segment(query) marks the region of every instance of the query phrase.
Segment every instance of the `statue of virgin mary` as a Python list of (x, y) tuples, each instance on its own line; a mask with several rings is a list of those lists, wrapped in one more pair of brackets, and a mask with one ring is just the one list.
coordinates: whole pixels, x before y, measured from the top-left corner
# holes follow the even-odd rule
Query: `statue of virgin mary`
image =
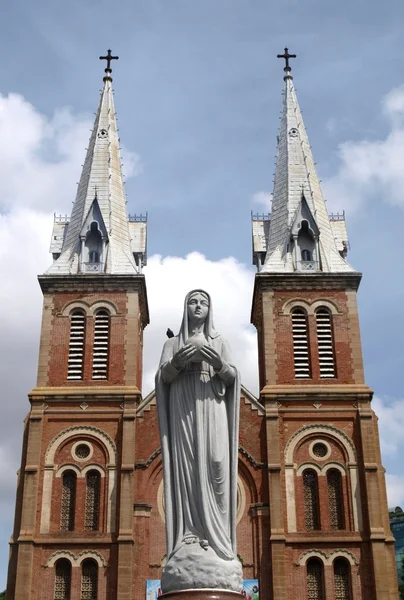
[(242, 570), (236, 554), (237, 463), (238, 459), (238, 430), (240, 387), (238, 371), (232, 363), (226, 341), (214, 328), (210, 294), (202, 290), (192, 290), (185, 298), (183, 318), (179, 334), (165, 342), (156, 378), (156, 395), (162, 451), (167, 545), (167, 561), (161, 581), (163, 593), (185, 589), (208, 588), (229, 589), (240, 593), (242, 586)]

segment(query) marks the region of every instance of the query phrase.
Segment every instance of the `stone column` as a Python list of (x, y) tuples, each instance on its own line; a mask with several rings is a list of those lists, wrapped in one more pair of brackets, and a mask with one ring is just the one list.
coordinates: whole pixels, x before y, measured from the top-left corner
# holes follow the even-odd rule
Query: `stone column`
[(117, 600), (133, 600), (133, 554), (134, 546), (133, 523), (134, 493), (135, 444), (135, 428), (136, 402), (135, 397), (129, 397), (124, 399), (124, 404), (122, 430), (122, 457), (120, 473), (120, 508), (118, 544), (118, 572)]

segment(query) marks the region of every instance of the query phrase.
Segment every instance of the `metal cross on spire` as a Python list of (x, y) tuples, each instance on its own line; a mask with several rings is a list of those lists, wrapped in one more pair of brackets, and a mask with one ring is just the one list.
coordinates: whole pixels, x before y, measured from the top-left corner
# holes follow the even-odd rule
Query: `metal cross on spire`
[(292, 58), (296, 58), (296, 54), (289, 54), (288, 48), (283, 49), (285, 50), (283, 55), (278, 54), (277, 57), (277, 58), (281, 58), (285, 59), (285, 65), (284, 70), (287, 75), (291, 72), (291, 68), (289, 64), (289, 59)]
[(111, 60), (117, 60), (120, 58), (117, 56), (113, 56), (111, 55), (111, 51), (109, 48), (106, 56), (99, 56), (100, 60), (106, 60), (107, 62), (107, 66), (105, 70), (106, 73), (108, 74), (112, 72), (111, 65)]

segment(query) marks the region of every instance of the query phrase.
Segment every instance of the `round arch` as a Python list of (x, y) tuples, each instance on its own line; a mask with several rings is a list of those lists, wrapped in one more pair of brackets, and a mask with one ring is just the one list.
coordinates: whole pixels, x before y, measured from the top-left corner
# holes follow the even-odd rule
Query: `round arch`
[(58, 433), (53, 439), (49, 445), (46, 453), (45, 462), (45, 467), (49, 467), (53, 466), (56, 452), (60, 445), (71, 437), (78, 435), (89, 436), (97, 439), (104, 445), (107, 450), (109, 463), (110, 466), (116, 466), (117, 452), (116, 447), (112, 439), (102, 430), (92, 426), (73, 426)]
[(287, 465), (293, 463), (294, 454), (297, 444), (306, 437), (313, 434), (322, 434), (334, 438), (340, 442), (345, 449), (347, 453), (349, 463), (356, 464), (356, 451), (352, 440), (341, 430), (334, 426), (321, 424), (315, 424), (311, 425), (306, 425), (302, 427), (294, 433), (286, 445), (285, 450), (285, 461)]

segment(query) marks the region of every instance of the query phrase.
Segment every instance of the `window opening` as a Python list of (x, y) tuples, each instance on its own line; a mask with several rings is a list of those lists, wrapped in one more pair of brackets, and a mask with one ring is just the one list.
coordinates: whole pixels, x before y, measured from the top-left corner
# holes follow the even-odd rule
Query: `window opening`
[(307, 596), (308, 600), (324, 600), (324, 591), (323, 570), (323, 566), (320, 560), (316, 559), (310, 559), (307, 563)]
[(95, 316), (94, 323), (94, 336), (93, 359), (93, 364), (92, 379), (107, 379), (108, 369), (109, 339), (110, 318), (109, 313), (105, 310), (99, 310)]
[(342, 481), (342, 475), (338, 469), (330, 469), (327, 473), (327, 484), (328, 492), (329, 512), (330, 526), (332, 530), (340, 530), (344, 529), (344, 513), (343, 504)]
[(99, 263), (99, 254), (97, 251), (93, 250), (89, 252), (89, 262), (92, 263)]
[(312, 261), (312, 254), (310, 250), (304, 249), (301, 252), (303, 262), (304, 261)]
[(61, 514), (61, 531), (73, 531), (74, 529), (75, 506), (76, 486), (76, 474), (72, 471), (64, 471), (62, 478), (62, 491)]
[(75, 454), (77, 458), (83, 460), (89, 457), (90, 453), (90, 447), (86, 444), (80, 444), (76, 447), (75, 452)]
[(55, 569), (55, 579), (54, 600), (70, 600), (71, 578), (71, 566), (70, 562), (66, 559), (61, 559), (56, 562)]
[(86, 493), (85, 516), (85, 531), (97, 531), (99, 527), (99, 518), (100, 496), (100, 472), (93, 470), (88, 473), (86, 479)]
[(321, 459), (322, 458), (326, 457), (328, 450), (326, 445), (320, 442), (318, 442), (313, 445), (312, 452), (314, 456)]
[(307, 531), (320, 530), (320, 523), (318, 491), (318, 480), (317, 473), (311, 469), (306, 469), (303, 474), (304, 499), (305, 519), (305, 526)]
[(334, 563), (334, 582), (335, 600), (351, 600), (352, 596), (351, 594), (350, 575), (350, 567), (348, 563), (345, 559), (336, 559)]
[(335, 370), (334, 349), (332, 325), (330, 312), (326, 308), (319, 308), (316, 312), (317, 335), (319, 359), (320, 378), (335, 378)]
[(85, 560), (82, 565), (81, 597), (81, 600), (97, 600), (98, 586), (98, 566), (95, 561), (90, 559), (91, 560)]
[(83, 377), (84, 355), (85, 329), (85, 322), (86, 318), (84, 313), (81, 311), (76, 311), (71, 314), (69, 347), (68, 364), (68, 372), (67, 379), (72, 380), (81, 380)]
[(307, 316), (303, 309), (297, 308), (292, 313), (292, 330), (293, 340), (294, 360), (295, 378), (310, 378), (310, 361), (309, 354), (308, 331)]

